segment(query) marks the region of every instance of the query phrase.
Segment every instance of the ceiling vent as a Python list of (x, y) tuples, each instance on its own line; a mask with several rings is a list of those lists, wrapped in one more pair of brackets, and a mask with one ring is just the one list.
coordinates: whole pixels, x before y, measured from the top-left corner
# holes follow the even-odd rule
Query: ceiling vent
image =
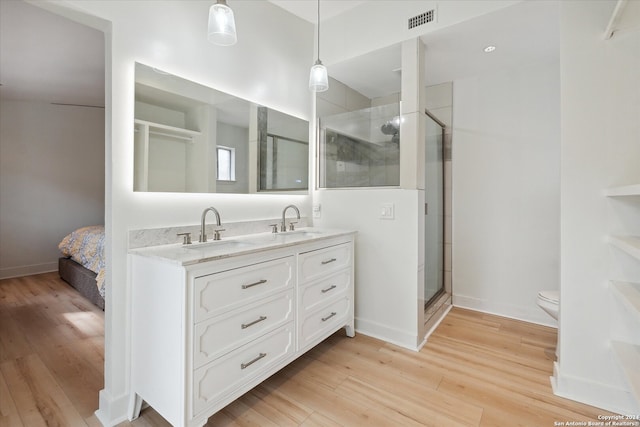
[(412, 17), (408, 19), (408, 29), (412, 29), (417, 27), (435, 21), (435, 9), (430, 10), (425, 12), (419, 15)]

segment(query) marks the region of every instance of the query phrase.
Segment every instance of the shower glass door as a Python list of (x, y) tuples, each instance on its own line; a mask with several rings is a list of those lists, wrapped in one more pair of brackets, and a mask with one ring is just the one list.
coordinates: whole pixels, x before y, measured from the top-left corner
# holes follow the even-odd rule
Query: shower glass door
[(443, 160), (444, 136), (445, 128), (441, 122), (427, 111), (426, 122), (425, 151), (425, 159), (426, 163), (425, 174), (425, 264), (424, 272), (425, 278), (425, 308), (439, 296), (444, 290), (444, 179)]

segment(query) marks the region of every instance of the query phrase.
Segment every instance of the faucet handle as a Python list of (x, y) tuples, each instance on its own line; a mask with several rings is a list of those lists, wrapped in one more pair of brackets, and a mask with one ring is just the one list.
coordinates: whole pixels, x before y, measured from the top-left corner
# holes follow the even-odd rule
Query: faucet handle
[(190, 232), (187, 232), (183, 233), (177, 233), (177, 236), (182, 236), (183, 238), (183, 245), (192, 244), (191, 235), (191, 233)]
[(289, 223), (289, 231), (294, 231), (295, 229), (295, 224), (299, 223), (297, 221), (293, 221)]
[(278, 233), (278, 225), (280, 224), (274, 223), (276, 224), (271, 224), (268, 226), (272, 227), (272, 233)]
[(221, 240), (220, 232), (225, 231), (227, 231), (224, 229), (214, 229), (214, 240)]

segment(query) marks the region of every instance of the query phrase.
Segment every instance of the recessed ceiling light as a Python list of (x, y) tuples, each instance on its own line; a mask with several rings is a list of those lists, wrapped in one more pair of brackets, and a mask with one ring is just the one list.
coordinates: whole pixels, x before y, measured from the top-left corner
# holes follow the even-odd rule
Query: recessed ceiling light
[(488, 53), (492, 52), (496, 50), (496, 46), (490, 45), (488, 46), (487, 46), (483, 49), (485, 53)]

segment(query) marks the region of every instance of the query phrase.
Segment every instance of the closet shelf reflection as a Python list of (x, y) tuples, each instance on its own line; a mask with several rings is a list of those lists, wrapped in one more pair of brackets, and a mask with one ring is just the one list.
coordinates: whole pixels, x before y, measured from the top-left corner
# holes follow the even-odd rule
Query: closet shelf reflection
[(138, 119), (134, 119), (135, 126), (135, 132), (140, 131), (139, 126), (143, 126), (148, 127), (148, 133), (154, 135), (167, 137), (184, 140), (192, 142), (194, 137), (201, 135), (201, 132), (187, 129), (180, 128), (162, 124), (147, 121)]

